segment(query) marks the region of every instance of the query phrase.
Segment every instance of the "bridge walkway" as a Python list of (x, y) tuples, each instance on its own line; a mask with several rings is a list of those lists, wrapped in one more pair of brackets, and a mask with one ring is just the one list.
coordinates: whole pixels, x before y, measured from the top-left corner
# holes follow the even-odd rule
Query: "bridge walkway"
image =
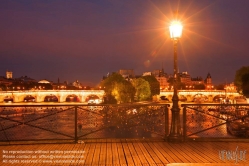
[[(13, 162), (13, 165), (27, 166), (58, 165), (83, 165), (90, 166), (105, 165), (109, 166), (134, 165), (144, 165), (148, 166), (150, 165), (161, 166), (165, 165), (172, 166), (220, 166), (230, 166), (234, 165), (239, 166), (244, 166), (249, 165), (249, 144), (247, 141), (241, 142), (193, 142), (173, 143), (165, 142), (161, 140), (131, 139), (99, 139), (97, 140), (89, 140), (75, 144), (73, 143), (63, 143), (22, 144), (1, 144), (0, 147), (1, 152), (0, 155), (0, 165), (6, 166)], [(6, 156), (14, 156), (16, 158), (7, 158)], [(234, 153), (234, 156), (229, 155)]]

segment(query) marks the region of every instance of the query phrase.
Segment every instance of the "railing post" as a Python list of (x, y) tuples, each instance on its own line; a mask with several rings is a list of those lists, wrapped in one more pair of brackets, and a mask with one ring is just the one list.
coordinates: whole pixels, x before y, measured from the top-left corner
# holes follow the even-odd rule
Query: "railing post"
[(75, 143), (79, 142), (78, 141), (77, 132), (78, 125), (77, 127), (77, 118), (78, 120), (77, 111), (77, 106), (75, 106), (75, 137), (74, 135)]
[(165, 140), (169, 140), (167, 139), (169, 132), (169, 115), (168, 114), (169, 110), (168, 112), (169, 106), (170, 105), (165, 105), (164, 109), (165, 119)]
[(187, 108), (186, 110), (186, 105), (182, 105), (184, 106), (183, 109), (183, 138), (185, 142), (187, 138), (186, 124), (186, 114)]

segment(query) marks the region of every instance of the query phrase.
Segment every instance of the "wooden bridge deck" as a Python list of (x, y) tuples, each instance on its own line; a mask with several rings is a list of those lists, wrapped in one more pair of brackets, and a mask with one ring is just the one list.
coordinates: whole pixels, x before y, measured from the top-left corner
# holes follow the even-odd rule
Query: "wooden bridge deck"
[(111, 165), (115, 166), (124, 165), (149, 165), (188, 166), (215, 166), (235, 165), (237, 166), (244, 165), (249, 165), (249, 142), (195, 142), (173, 143), (166, 142), (155, 140), (154, 141), (146, 140), (106, 139), (108, 140), (90, 140), (76, 144), (72, 143), (56, 144), (55, 143), (51, 144), (29, 144), (17, 145), (13, 144), (9, 145), (0, 145), (0, 165), (28, 165), (33, 165), (37, 166), (44, 165), (98, 165)]

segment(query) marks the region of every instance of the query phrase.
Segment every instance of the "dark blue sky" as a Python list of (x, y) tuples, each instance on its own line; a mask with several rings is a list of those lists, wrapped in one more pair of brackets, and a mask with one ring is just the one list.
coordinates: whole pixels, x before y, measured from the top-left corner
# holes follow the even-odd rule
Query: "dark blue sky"
[(101, 78), (109, 72), (117, 71), (121, 69), (134, 69), (135, 74), (139, 75), (145, 72), (163, 68), (169, 74), (173, 73), (173, 44), (169, 37), (168, 26), (173, 17), (174, 11), (179, 10), (179, 16), (184, 26), (183, 35), (178, 46), (178, 60), (180, 72), (186, 71), (193, 77), (202, 76), (204, 79), (209, 71), (215, 84), (233, 81), (235, 73), (240, 67), (249, 65), (249, 19), (248, 0), (200, 0), (118, 0), (46, 0), (2, 0), (0, 8), (0, 75), (4, 76), (6, 70), (12, 71), (14, 78), (26, 75), (37, 80), (46, 79), (56, 82), (59, 77), (61, 81), (72, 82), (76, 80), (88, 85), (95, 85), (100, 82)]

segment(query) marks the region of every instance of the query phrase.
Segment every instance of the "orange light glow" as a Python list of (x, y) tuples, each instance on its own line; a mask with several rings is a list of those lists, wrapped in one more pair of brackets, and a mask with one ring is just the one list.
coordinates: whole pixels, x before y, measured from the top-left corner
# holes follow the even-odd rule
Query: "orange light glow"
[(181, 23), (181, 22), (174, 20), (176, 21), (173, 21), (170, 25), (169, 29), (170, 31), (170, 35), (172, 39), (179, 39), (182, 35), (182, 31), (183, 27)]

